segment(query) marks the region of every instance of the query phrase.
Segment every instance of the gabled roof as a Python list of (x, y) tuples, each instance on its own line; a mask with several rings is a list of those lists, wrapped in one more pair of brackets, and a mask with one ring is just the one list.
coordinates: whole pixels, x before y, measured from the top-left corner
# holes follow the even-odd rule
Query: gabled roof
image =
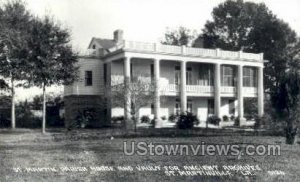
[(115, 46), (116, 44), (116, 42), (114, 40), (110, 39), (105, 39), (97, 38), (93, 37), (88, 47), (90, 48), (92, 43), (94, 42), (96, 43), (103, 48), (107, 50), (108, 49), (109, 49)]

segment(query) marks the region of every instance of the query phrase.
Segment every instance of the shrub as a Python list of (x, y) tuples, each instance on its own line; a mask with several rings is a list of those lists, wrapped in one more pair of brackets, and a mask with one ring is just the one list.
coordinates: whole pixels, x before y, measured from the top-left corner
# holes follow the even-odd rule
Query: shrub
[(154, 129), (156, 122), (155, 118), (154, 117), (150, 122), (151, 127), (153, 127)]
[(5, 127), (9, 127), (11, 126), (10, 113), (10, 109), (0, 109), (0, 128)]
[(150, 120), (149, 116), (145, 115), (143, 116), (142, 116), (140, 120), (141, 120), (141, 123), (149, 123), (150, 125), (151, 119)]
[(170, 122), (176, 122), (177, 121), (179, 116), (174, 114), (171, 114), (168, 119)]
[(94, 124), (98, 122), (97, 117), (97, 111), (93, 108), (87, 108), (79, 111), (78, 112), (75, 119), (76, 120), (76, 124), (73, 126), (71, 127), (82, 128), (89, 128), (93, 127)]
[(290, 127), (286, 127), (285, 129), (286, 139), (286, 144), (294, 144), (295, 140), (295, 136), (297, 135), (297, 128)]
[(230, 120), (233, 121), (235, 120), (235, 116), (233, 115), (231, 115)]
[(226, 122), (229, 121), (229, 117), (226, 115), (225, 114), (222, 118), (224, 119), (222, 120)]
[(234, 125), (236, 126), (240, 126), (240, 121), (239, 117), (236, 117), (234, 121)]
[(178, 118), (178, 120), (176, 124), (177, 124), (177, 128), (182, 129), (189, 129), (193, 128), (195, 124), (199, 124), (199, 121), (196, 115), (191, 114), (193, 113), (188, 112), (185, 114), (180, 114)]
[(111, 119), (112, 124), (120, 124), (124, 123), (124, 118), (125, 120), (124, 116), (115, 116), (111, 118)]
[(43, 119), (39, 117), (35, 117), (31, 111), (29, 105), (27, 101), (23, 101), (25, 102), (21, 102), (17, 105), (16, 106), (16, 125), (17, 127), (26, 128), (40, 128), (41, 126), (42, 120)]
[(214, 125), (219, 125), (219, 124), (221, 120), (220, 118), (214, 115), (213, 115), (209, 117), (208, 116), (207, 122)]
[(162, 116), (161, 118), (162, 120), (166, 120), (166, 116)]

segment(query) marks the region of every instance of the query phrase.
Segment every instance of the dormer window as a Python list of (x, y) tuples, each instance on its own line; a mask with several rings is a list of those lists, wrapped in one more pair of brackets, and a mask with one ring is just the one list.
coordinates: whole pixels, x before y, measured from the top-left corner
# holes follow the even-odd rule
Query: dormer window
[(96, 49), (96, 45), (92, 45), (92, 49)]

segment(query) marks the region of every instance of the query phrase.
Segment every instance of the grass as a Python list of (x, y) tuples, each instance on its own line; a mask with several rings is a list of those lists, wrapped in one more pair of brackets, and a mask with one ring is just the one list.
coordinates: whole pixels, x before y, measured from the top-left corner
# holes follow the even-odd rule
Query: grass
[[(85, 130), (66, 132), (61, 129), (53, 130), (44, 135), (40, 134), (39, 130), (19, 129), (15, 131), (5, 130), (0, 130), (0, 181), (121, 181), (179, 181), (183, 180), (196, 181), (214, 181), (218, 180), (229, 181), (300, 181), (300, 149), (298, 144), (292, 145), (293, 146), (284, 144), (285, 138), (278, 136), (255, 136), (256, 133), (234, 132), (224, 130), (210, 131), (205, 133), (203, 130), (182, 131), (170, 130), (155, 130), (154, 134), (147, 133), (146, 130), (140, 130), (138, 134), (128, 133), (124, 133), (120, 130), (105, 129), (99, 130)], [(156, 144), (199, 144), (204, 141), (207, 144), (265, 144), (279, 144), (281, 147), (281, 156), (216, 156), (170, 156), (166, 155), (160, 156), (140, 156), (136, 155), (130, 156), (125, 156), (123, 152), (123, 141), (139, 141), (152, 142)], [(244, 176), (237, 172), (233, 176), (227, 177), (189, 176), (169, 176), (165, 175), (164, 170), (157, 171), (140, 172), (136, 170), (130, 172), (114, 171), (93, 171), (88, 167), (105, 166), (111, 166), (115, 168), (118, 166), (130, 166), (134, 167), (139, 165), (164, 166), (204, 165), (217, 165), (221, 167), (224, 165), (258, 165), (263, 171), (258, 171), (252, 176)], [(79, 172), (74, 172), (58, 170), (55, 172), (43, 171), (45, 172), (26, 172), (25, 168), (41, 168), (43, 167), (59, 169), (61, 167), (86, 167), (89, 171)], [(271, 175), (267, 173), (271, 170), (282, 170), (286, 175)], [(12, 169), (20, 167), (21, 172), (16, 172)], [(187, 136), (191, 133), (191, 137)]]

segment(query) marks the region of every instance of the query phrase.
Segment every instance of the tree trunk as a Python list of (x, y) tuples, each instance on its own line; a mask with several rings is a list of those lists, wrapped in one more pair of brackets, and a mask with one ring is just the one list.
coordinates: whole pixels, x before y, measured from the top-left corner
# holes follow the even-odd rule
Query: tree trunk
[(14, 129), (15, 129), (16, 125), (15, 116), (15, 89), (14, 84), (14, 80), (12, 77), (11, 82), (11, 128)]
[(45, 84), (43, 84), (43, 111), (42, 116), (43, 114), (42, 119), (42, 131), (43, 135), (45, 133), (46, 123), (46, 91)]
[(293, 145), (295, 142), (296, 137), (297, 133), (297, 128), (294, 127), (293, 123), (293, 119), (289, 117), (288, 120), (287, 126), (285, 130), (286, 138), (286, 144), (288, 144)]

